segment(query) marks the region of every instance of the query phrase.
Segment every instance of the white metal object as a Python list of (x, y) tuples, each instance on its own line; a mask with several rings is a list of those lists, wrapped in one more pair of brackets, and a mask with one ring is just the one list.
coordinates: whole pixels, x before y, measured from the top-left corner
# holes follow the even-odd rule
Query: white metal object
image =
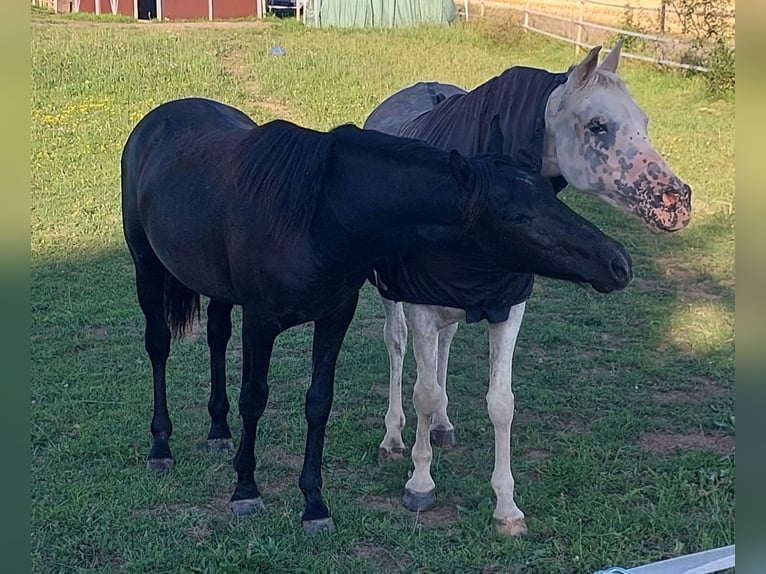
[(618, 568), (610, 568), (596, 572), (595, 574), (712, 574), (735, 566), (735, 545), (728, 546), (709, 550), (652, 563), (628, 569)]

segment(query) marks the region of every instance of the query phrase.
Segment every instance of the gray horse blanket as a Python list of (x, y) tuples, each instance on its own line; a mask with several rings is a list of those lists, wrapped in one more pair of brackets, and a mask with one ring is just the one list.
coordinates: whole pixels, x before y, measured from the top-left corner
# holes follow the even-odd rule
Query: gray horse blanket
[[(394, 94), (373, 111), (363, 126), (395, 135), (419, 139), (446, 150), (456, 149), (465, 156), (485, 152), (492, 118), (498, 114), (504, 138), (504, 152), (521, 166), (540, 172), (542, 162), (545, 108), (550, 92), (568, 79), (566, 74), (519, 66), (510, 68), (470, 92), (465, 92), (455, 86), (429, 82), (421, 82)], [(466, 237), (457, 236), (448, 240), (421, 243), (415, 248), (376, 263), (374, 282), (383, 297), (395, 301), (464, 309), (468, 323), (485, 319), (491, 323), (506, 321), (511, 307), (528, 299), (532, 291), (535, 275), (512, 273), (499, 268)], [(551, 179), (551, 193), (558, 193), (568, 184), (562, 176)], [(423, 112), (413, 118), (413, 109)]]

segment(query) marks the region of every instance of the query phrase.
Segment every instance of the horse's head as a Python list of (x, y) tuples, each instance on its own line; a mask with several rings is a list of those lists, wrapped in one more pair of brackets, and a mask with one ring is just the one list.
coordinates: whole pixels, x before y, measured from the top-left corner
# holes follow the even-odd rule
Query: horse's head
[(650, 143), (647, 132), (648, 118), (631, 96), (621, 78), (616, 73), (622, 44), (620, 40), (599, 67), (598, 62), (599, 47), (593, 48), (582, 62), (573, 67), (566, 82), (554, 90), (548, 101), (546, 112), (546, 134), (544, 175), (556, 175), (548, 172), (558, 171), (577, 189), (596, 194), (609, 203), (623, 210), (637, 214), (652, 231), (675, 231), (683, 228), (689, 223), (691, 215), (691, 189), (672, 170)]
[(573, 211), (557, 198), (548, 179), (530, 170), (521, 169), (499, 154), (489, 154), (466, 160), (456, 150), (450, 154), (450, 169), (467, 196), (463, 208), (467, 232), (498, 265), (514, 272), (530, 273), (568, 281), (589, 283), (598, 291), (606, 293), (623, 289), (632, 279), (631, 258), (623, 246)]

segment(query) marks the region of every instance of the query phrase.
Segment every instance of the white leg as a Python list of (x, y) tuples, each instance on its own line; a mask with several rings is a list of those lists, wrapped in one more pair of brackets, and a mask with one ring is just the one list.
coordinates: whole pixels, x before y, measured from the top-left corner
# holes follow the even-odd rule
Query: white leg
[(438, 338), (437, 363), (437, 381), (441, 398), (431, 420), (430, 429), (430, 437), (433, 445), (447, 448), (453, 448), (457, 446), (456, 434), (447, 413), (448, 399), (446, 385), (450, 346), (459, 324), (455, 322), (446, 326), (439, 331)]
[(380, 460), (399, 458), (406, 450), (401, 433), (406, 421), (402, 406), (402, 377), (404, 357), (407, 349), (407, 327), (402, 303), (396, 303), (381, 297), (385, 313), (384, 339), (389, 355), (390, 368), (389, 391), (389, 404), (385, 419), (386, 432), (383, 440), (380, 445), (379, 456)]
[(403, 505), (413, 511), (426, 510), (432, 506), (435, 500), (435, 484), (430, 474), (430, 467), (432, 456), (429, 433), (430, 420), (442, 397), (437, 380), (437, 359), (438, 333), (441, 327), (439, 313), (432, 307), (416, 305), (411, 305), (409, 309), (409, 320), (413, 335), (413, 344), (417, 367), (417, 377), (413, 395), (413, 400), (417, 415), (416, 439), (412, 449), (411, 457), (414, 464), (413, 474), (406, 484)]
[(490, 326), (490, 385), (486, 397), (490, 419), (493, 425), (495, 434), (495, 463), (491, 483), (497, 499), (494, 515), (497, 529), (501, 534), (513, 536), (525, 533), (527, 529), (523, 512), (519, 509), (514, 500), (514, 481), (511, 469), (511, 455), (510, 451), (511, 427), (514, 411), (514, 396), (512, 390), (512, 358), (525, 308), (525, 302), (511, 308), (508, 321)]

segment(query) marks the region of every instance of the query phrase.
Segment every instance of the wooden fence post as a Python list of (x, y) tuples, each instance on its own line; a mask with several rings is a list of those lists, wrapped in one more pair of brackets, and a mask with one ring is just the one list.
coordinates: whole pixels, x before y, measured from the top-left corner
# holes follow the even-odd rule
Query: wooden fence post
[(575, 50), (575, 54), (578, 55), (581, 49), (582, 37), (584, 28), (583, 24), (584, 12), (584, 8), (585, 4), (583, 0), (580, 0), (580, 9), (577, 30), (576, 35)]
[(661, 0), (660, 15), (660, 21), (659, 25), (660, 29), (660, 35), (664, 35), (665, 31), (666, 21), (666, 0)]
[(528, 29), (529, 23), (529, 18), (530, 0), (526, 0), (524, 12), (524, 22), (523, 26), (526, 34), (530, 31)]

